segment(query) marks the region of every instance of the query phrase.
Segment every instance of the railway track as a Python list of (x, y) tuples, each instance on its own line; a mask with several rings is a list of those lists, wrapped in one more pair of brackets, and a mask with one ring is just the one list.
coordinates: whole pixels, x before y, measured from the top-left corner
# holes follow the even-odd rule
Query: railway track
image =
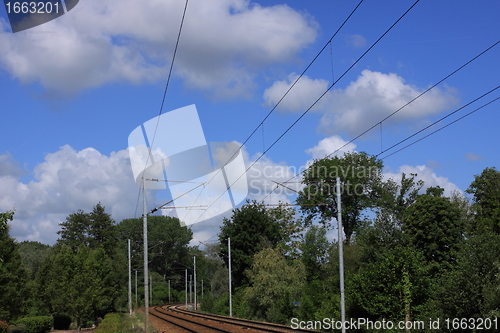
[(253, 321), (216, 315), (207, 314), (194, 312), (181, 309), (175, 305), (170, 306), (156, 307), (150, 309), (150, 315), (151, 315), (169, 324), (169, 329), (162, 332), (170, 332), (174, 329), (179, 332), (207, 333), (216, 332), (234, 333), (273, 332), (313, 332), (315, 331), (293, 329), (287, 326)]

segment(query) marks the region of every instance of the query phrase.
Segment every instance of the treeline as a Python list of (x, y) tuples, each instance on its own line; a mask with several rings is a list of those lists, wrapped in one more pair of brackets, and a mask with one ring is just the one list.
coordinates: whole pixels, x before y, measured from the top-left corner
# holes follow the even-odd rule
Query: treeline
[[(382, 162), (363, 153), (351, 153), (343, 156), (316, 160), (303, 177), (304, 188), (297, 199), (301, 213), (299, 217), (292, 208), (265, 206), (254, 201), (234, 211), (231, 218), (225, 219), (219, 235), (219, 260), (227, 267), (228, 237), (231, 243), (233, 287), (233, 316), (291, 325), (293, 320), (305, 327), (331, 329), (328, 325), (315, 325), (326, 318), (340, 321), (340, 289), (338, 243), (327, 239), (327, 232), (335, 230), (337, 213), (336, 176), (341, 178), (342, 217), (345, 237), (343, 249), (344, 253), (346, 319), (351, 322), (359, 319), (376, 324), (371, 326), (363, 325), (347, 330), (351, 332), (401, 332), (400, 327), (375, 329), (382, 322), (402, 323), (415, 332), (473, 332), (482, 323), (483, 331), (498, 331), (500, 310), (500, 172), (494, 168), (487, 168), (472, 181), (465, 196), (457, 192), (446, 198), (443, 188), (430, 187), (423, 191), (424, 184), (415, 174), (403, 175), (400, 181), (382, 179)], [(202, 310), (229, 315), (228, 291), (212, 280), (214, 291), (203, 299)]]
[[(362, 318), (374, 322), (441, 322), (432, 332), (471, 332), (470, 326), (445, 326), (445, 319), (468, 319), (496, 318), (500, 315), (500, 172), (494, 168), (487, 168), (473, 178), (465, 196), (458, 192), (445, 197), (443, 188), (430, 187), (423, 191), (424, 185), (415, 174), (404, 175), (398, 180), (382, 178), (382, 161), (363, 153), (349, 153), (344, 155), (315, 161), (303, 176), (303, 188), (296, 200), (299, 208), (284, 205), (271, 207), (252, 201), (233, 211), (231, 217), (223, 219), (217, 243), (206, 244), (203, 250), (188, 245), (193, 233), (175, 218), (156, 216), (148, 217), (149, 266), (152, 283), (152, 304), (183, 303), (191, 296), (185, 294), (185, 269), (193, 276), (193, 256), (197, 265), (197, 291), (202, 310), (229, 315), (228, 239), (231, 245), (232, 283), (232, 316), (286, 324), (301, 322), (307, 325), (326, 318), (340, 320), (340, 283), (338, 244), (336, 240), (337, 212), (336, 178), (340, 176), (343, 230), (346, 319), (350, 320)], [(128, 281), (127, 240), (131, 239), (132, 261), (132, 298), (134, 308), (141, 307), (144, 299), (142, 218), (124, 220), (116, 224), (100, 203), (91, 212), (77, 211), (62, 221), (57, 244), (50, 246), (34, 242), (16, 243), (8, 234), (8, 222), (14, 218), (14, 212), (0, 213), (0, 321), (15, 323), (24, 317), (51, 316), (55, 325), (92, 326), (109, 312), (128, 311)], [(364, 326), (349, 332), (372, 332), (377, 330)], [(411, 332), (430, 332), (431, 327), (426, 326)], [(395, 328), (378, 330), (383, 332), (402, 331)]]
[[(27, 317), (46, 316), (52, 317), (56, 328), (67, 329), (70, 325), (74, 327), (90, 327), (99, 323), (107, 312), (128, 311), (128, 239), (131, 240), (133, 292), (133, 309), (144, 305), (142, 218), (123, 220), (117, 225), (101, 204), (97, 204), (90, 213), (80, 210), (68, 216), (60, 225), (59, 238), (56, 244), (52, 246), (27, 241), (17, 244), (8, 234), (9, 227), (7, 222), (14, 219), (14, 212), (0, 214), (0, 321), (9, 323), (12, 329), (19, 329), (14, 324)], [(193, 256), (201, 256), (200, 251), (188, 246), (193, 233), (187, 228), (181, 226), (177, 218), (159, 216), (148, 217), (149, 245), (150, 250), (149, 263), (152, 286), (152, 303), (163, 304), (169, 301), (168, 279), (171, 285), (170, 295), (172, 301), (184, 300), (184, 268), (192, 266)]]

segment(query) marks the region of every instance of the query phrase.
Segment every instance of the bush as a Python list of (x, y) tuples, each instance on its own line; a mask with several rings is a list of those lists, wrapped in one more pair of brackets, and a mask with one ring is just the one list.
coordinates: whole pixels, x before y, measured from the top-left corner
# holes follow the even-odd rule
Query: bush
[(53, 325), (53, 318), (48, 316), (38, 316), (36, 317), (28, 317), (18, 320), (18, 324), (24, 324), (26, 327), (26, 333), (49, 333)]
[(5, 321), (0, 321), (0, 333), (6, 333), (8, 329), (8, 323)]
[(7, 332), (10, 333), (26, 333), (26, 325), (24, 324), (16, 324), (18, 325), (14, 325), (10, 326)]
[(121, 327), (121, 321), (120, 314), (116, 313), (110, 313), (106, 315), (104, 319), (98, 327), (96, 331), (96, 333), (121, 333), (122, 331), (120, 325)]

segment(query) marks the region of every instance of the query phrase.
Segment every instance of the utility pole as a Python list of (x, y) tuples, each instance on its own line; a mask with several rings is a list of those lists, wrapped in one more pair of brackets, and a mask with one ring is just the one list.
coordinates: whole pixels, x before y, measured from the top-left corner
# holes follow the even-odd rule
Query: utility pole
[(143, 172), (143, 227), (144, 249), (144, 279), (145, 311), (145, 333), (149, 333), (149, 295), (148, 284), (149, 280), (148, 275), (148, 247), (147, 224), (147, 211), (146, 196), (145, 189), (146, 191), (145, 182), (145, 176)]
[(152, 277), (151, 275), (149, 276), (150, 280), (150, 289), (149, 287), (150, 293), (150, 304), (154, 303), (152, 301)]
[(194, 258), (194, 309), (196, 312), (197, 308), (197, 301), (196, 284), (196, 256), (192, 257)]
[(129, 313), (130, 317), (132, 314), (132, 297), (131, 290), (132, 288), (131, 283), (132, 285), (131, 278), (131, 246), (130, 239), (128, 239), (128, 293)]
[(229, 303), (230, 317), (232, 317), (232, 291), (231, 272), (231, 251), (230, 238), (228, 238), (228, 252), (229, 262), (228, 266), (229, 270)]
[(341, 198), (340, 181), (340, 177), (337, 177), (336, 180), (337, 202), (337, 208), (338, 214), (337, 218), (338, 222), (338, 235), (339, 253), (340, 287), (340, 301), (341, 311), (342, 329), (342, 333), (346, 333), (345, 320), (345, 304), (344, 281), (344, 275), (343, 252), (342, 218), (341, 211)]
[(135, 272), (135, 307), (137, 311), (138, 303), (138, 292), (137, 275), (138, 271), (136, 269)]
[(193, 276), (194, 275), (190, 274), (190, 281), (189, 285), (190, 299), (191, 308), (192, 310), (193, 306), (192, 299), (193, 301), (192, 294), (192, 280)]
[(187, 311), (188, 301), (188, 271), (186, 268), (185, 273), (185, 307)]

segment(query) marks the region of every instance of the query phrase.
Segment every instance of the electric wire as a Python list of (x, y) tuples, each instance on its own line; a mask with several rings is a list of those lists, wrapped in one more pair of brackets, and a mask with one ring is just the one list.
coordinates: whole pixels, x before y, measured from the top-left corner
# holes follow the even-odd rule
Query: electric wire
[[(325, 158), (329, 157), (336, 153), (346, 146), (370, 131), (377, 126), (382, 126), (382, 123), (394, 115), (413, 102), (440, 84), (476, 60), (481, 56), (492, 49), (500, 43), (500, 41), (498, 41), (493, 44), (468, 61), (449, 74), (414, 98), (392, 113), (354, 138), (335, 150), (331, 153), (325, 156)], [(297, 173), (292, 177), (285, 182), (288, 182), (294, 178), (298, 177), (302, 173), (306, 170)], [(280, 186), (276, 186), (269, 194), (265, 196), (262, 200), (264, 200)]]
[[(158, 116), (152, 141), (151, 141), (149, 149), (149, 153), (146, 160), (144, 168), (144, 172), (145, 172), (147, 166), (149, 162), (151, 154), (159, 124), (161, 114), (162, 114), (169, 85), (171, 78), (179, 44), (180, 39), (186, 13), (189, 0), (186, 0), (181, 20), (174, 50), (171, 62), (167, 79)], [(136, 208), (135, 216), (137, 216), (137, 209), (140, 198), (140, 187), (139, 190), (139, 195), (137, 203)], [(144, 174), (143, 172), (143, 178)]]
[(418, 95), (401, 107), (387, 116), (383, 119), (366, 130), (351, 140), (346, 143), (325, 157), (329, 157), (356, 140), (362, 136), (370, 131), (377, 126), (378, 126), (391, 117), (416, 100), (426, 93), (428, 92), (443, 82), (456, 73), (487, 52), (500, 43), (500, 40), (499, 40), (476, 56), (442, 79)]
[[(337, 36), (340, 31), (354, 14), (363, 2), (365, 0), (360, 0), (359, 2), (331, 37), (325, 44), (322, 48), (290, 86), (284, 94), (268, 113), (255, 129), (251, 133), (244, 141), (228, 160), (214, 175), (211, 179), (207, 181), (207, 185), (211, 183), (213, 180), (228, 163), (240, 152), (243, 147), (254, 135), (262, 126), (263, 144), (263, 151), (266, 151), (265, 147), (264, 136), (264, 124), (265, 122), (277, 108), (293, 88), (297, 83), (305, 74), (329, 45), (331, 46), (332, 40)], [(195, 204), (203, 192), (200, 192), (194, 201)], [(333, 74), (333, 67), (332, 69), (332, 76)]]
[[(489, 94), (500, 88), (498, 85), (497, 87), (468, 103), (454, 111), (436, 121), (411, 135), (395, 144), (389, 148), (385, 150), (376, 156), (377, 157), (382, 154), (398, 146), (403, 143), (427, 129), (431, 127), (452, 115), (468, 106), (477, 101), (485, 97)], [(500, 99), (500, 96), (491, 101), (457, 119), (446, 125), (440, 128), (402, 148), (382, 158), (382, 160), (402, 150), (407, 148), (420, 141), (455, 123), (460, 120), (474, 113), (479, 110)]]
[[(253, 162), (251, 164), (233, 183), (229, 185), (227, 189), (214, 200), (209, 206), (207, 210), (216, 202), (244, 175), (278, 142), (310, 111), (342, 78), (370, 51), (409, 13), (416, 5), (420, 0), (417, 0), (373, 43), (346, 71), (325, 90), (307, 110), (302, 113), (300, 117), (295, 120), (266, 150)], [(195, 223), (199, 220), (199, 219), (206, 211), (202, 213)]]

